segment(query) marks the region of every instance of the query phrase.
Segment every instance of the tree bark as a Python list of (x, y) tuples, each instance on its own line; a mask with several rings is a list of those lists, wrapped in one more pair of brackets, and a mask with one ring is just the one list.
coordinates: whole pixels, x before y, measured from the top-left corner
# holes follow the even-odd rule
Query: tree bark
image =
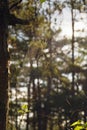
[(5, 130), (7, 129), (7, 125), (8, 121), (7, 123), (8, 103), (8, 60), (9, 56), (8, 49), (7, 41), (8, 35), (8, 25), (24, 24), (27, 24), (31, 21), (27, 20), (23, 20), (15, 17), (14, 15), (10, 14), (8, 2), (8, 0), (0, 0), (0, 130)]
[(0, 130), (6, 130), (7, 125), (6, 121), (7, 123), (7, 112), (8, 96), (8, 51), (7, 47), (8, 48), (7, 44), (8, 28), (8, 21), (7, 17), (8, 9), (8, 4), (7, 0), (0, 0)]
[(72, 46), (71, 44), (72, 48), (72, 63), (73, 67), (72, 72), (72, 97), (74, 95), (74, 91), (75, 83), (75, 76), (74, 63), (75, 59), (74, 54), (74, 48), (75, 36), (74, 23), (75, 25), (74, 21), (75, 23), (74, 18), (74, 14), (73, 10), (74, 8), (74, 4), (73, 0), (71, 0), (71, 16), (72, 20), (71, 18), (72, 22), (72, 44), (71, 42)]

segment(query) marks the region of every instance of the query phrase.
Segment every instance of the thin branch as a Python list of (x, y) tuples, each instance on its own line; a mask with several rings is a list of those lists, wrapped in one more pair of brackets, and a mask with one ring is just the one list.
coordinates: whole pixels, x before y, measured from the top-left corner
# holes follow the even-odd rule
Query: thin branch
[(22, 0), (19, 0), (19, 1), (11, 5), (12, 6), (8, 8), (11, 10), (12, 9), (22, 2)]
[(8, 17), (8, 24), (11, 25), (15, 26), (16, 24), (27, 25), (32, 21), (34, 20), (35, 22), (35, 20), (36, 19), (32, 18), (28, 20), (26, 20), (19, 18), (18, 18), (14, 15), (13, 14), (9, 14)]

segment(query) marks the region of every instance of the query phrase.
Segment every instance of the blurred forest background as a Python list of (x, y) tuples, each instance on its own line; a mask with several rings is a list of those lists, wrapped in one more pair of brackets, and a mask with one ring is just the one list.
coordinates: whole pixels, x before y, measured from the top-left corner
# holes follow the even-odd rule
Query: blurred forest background
[[(9, 26), (9, 31), (8, 44), (10, 55), (10, 59), (9, 66), (10, 64), (9, 81), (9, 87), (10, 85), (9, 94), (9, 130), (64, 130), (68, 129), (71, 123), (75, 121), (80, 120), (87, 121), (87, 0), (25, 0), (22, 2), (11, 11), (15, 16), (20, 17), (26, 19), (32, 19), (28, 25)], [(16, 1), (11, 1), (11, 3)]]

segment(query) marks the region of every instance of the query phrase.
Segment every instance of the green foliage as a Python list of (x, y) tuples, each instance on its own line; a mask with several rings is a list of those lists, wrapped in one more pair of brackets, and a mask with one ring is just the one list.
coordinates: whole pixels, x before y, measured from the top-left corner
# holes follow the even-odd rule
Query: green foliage
[(79, 120), (70, 125), (73, 127), (74, 127), (81, 124), (81, 121)]
[(47, 0), (40, 0), (41, 3), (45, 2)]
[(22, 115), (29, 112), (28, 107), (28, 106), (24, 104), (25, 105), (22, 105), (20, 110), (18, 110), (18, 113)]
[(87, 122), (83, 123), (83, 122), (79, 120), (77, 121), (72, 124), (71, 123), (71, 128), (72, 126), (74, 130), (82, 130), (82, 129), (86, 130), (87, 128)]

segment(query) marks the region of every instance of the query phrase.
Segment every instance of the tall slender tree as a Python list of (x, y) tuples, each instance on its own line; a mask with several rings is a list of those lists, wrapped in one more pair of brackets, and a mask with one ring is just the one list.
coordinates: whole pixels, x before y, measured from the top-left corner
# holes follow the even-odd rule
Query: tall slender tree
[(6, 123), (7, 117), (6, 119), (7, 110), (8, 94), (8, 51), (7, 47), (8, 49), (7, 45), (8, 29), (8, 12), (9, 14), (8, 5), (8, 1), (6, 0), (0, 0), (0, 129), (2, 130), (6, 130)]
[(72, 74), (72, 92), (74, 95), (74, 90), (75, 78), (74, 65), (74, 59), (75, 61), (74, 56), (74, 47), (75, 37), (74, 33), (75, 35), (74, 26), (74, 4), (73, 0), (71, 0), (71, 10), (72, 24), (72, 63), (73, 67)]
[(2, 130), (6, 130), (7, 125), (6, 124), (7, 118), (6, 114), (7, 116), (7, 111), (8, 105), (7, 107), (8, 101), (8, 61), (9, 57), (8, 50), (7, 40), (8, 36), (8, 26), (10, 25), (23, 24), (27, 24), (30, 22), (27, 20), (21, 20), (20, 18), (16, 18), (16, 16), (10, 13), (10, 10), (17, 6), (21, 1), (22, 0), (20, 0), (16, 2), (12, 2), (12, 4), (9, 4), (11, 3), (7, 0), (0, 0), (0, 129)]

